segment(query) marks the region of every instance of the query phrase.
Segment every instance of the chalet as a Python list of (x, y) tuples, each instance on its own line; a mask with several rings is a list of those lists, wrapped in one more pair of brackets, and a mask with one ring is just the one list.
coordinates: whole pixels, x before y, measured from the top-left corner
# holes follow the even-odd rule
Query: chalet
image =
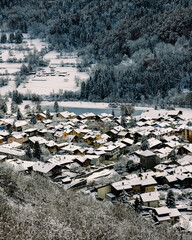
[(46, 120), (46, 115), (43, 113), (37, 113), (36, 115), (36, 119), (42, 121)]
[(132, 191), (132, 187), (129, 182), (128, 180), (122, 180), (124, 181), (119, 181), (112, 184), (111, 185), (111, 191), (114, 195), (119, 196), (122, 191), (125, 191), (129, 193)]
[(151, 169), (153, 170), (156, 165), (160, 163), (160, 159), (159, 158), (154, 152), (147, 150), (146, 150), (140, 153), (140, 163), (142, 168), (147, 169)]
[(187, 154), (192, 154), (192, 144), (187, 144), (180, 146), (178, 149), (178, 154), (182, 155)]
[(163, 179), (164, 184), (168, 184), (168, 185), (173, 187), (175, 184), (178, 184), (178, 179), (175, 174), (171, 175), (164, 176), (164, 181)]
[(143, 206), (151, 207), (155, 208), (159, 207), (159, 193), (157, 192), (147, 192), (149, 193), (144, 193), (140, 194), (140, 198)]
[(113, 141), (117, 140), (118, 136), (118, 131), (113, 129), (109, 131), (108, 130), (107, 134), (111, 139)]
[(8, 143), (17, 142), (21, 144), (22, 144), (28, 141), (28, 137), (26, 133), (20, 133), (20, 134), (16, 132), (14, 132), (11, 134), (12, 135), (8, 137)]
[(182, 140), (185, 141), (189, 141), (187, 142), (192, 143), (192, 127), (187, 127), (187, 126), (183, 129), (182, 134)]
[(31, 146), (35, 146), (34, 145), (36, 141), (40, 144), (39, 145), (45, 146), (45, 145), (47, 142), (47, 140), (41, 137), (37, 136), (32, 136), (34, 137), (29, 137), (29, 143)]
[(31, 161), (26, 161), (19, 159), (15, 158), (17, 159), (12, 159), (6, 160), (6, 163), (12, 167), (17, 171), (32, 171), (32, 166), (36, 163)]
[(72, 119), (76, 118), (76, 114), (72, 112), (65, 111), (63, 112), (58, 113), (58, 115), (57, 116), (61, 118), (68, 119)]
[(47, 141), (45, 145), (51, 153), (53, 153), (57, 151), (57, 145), (52, 139), (51, 141)]
[(38, 132), (37, 129), (38, 128), (30, 128), (25, 130), (24, 129), (24, 133), (26, 133), (29, 137), (36, 136)]
[(3, 143), (4, 139), (4, 137), (0, 136), (0, 144)]
[(110, 145), (98, 148), (99, 151), (104, 151), (106, 154), (106, 159), (109, 159), (107, 160), (114, 158), (112, 159), (117, 159), (117, 158), (120, 154), (120, 148), (117, 146), (110, 144)]
[(153, 177), (151, 176), (145, 175), (147, 176), (142, 177), (141, 180), (141, 192), (145, 193), (146, 192), (154, 192), (155, 190), (155, 185), (157, 185), (157, 183)]
[(89, 167), (91, 165), (91, 161), (90, 158), (87, 158), (86, 155), (84, 156), (77, 156), (74, 158), (74, 162), (77, 162), (80, 166), (85, 167)]
[(186, 187), (191, 187), (192, 185), (192, 174), (190, 173), (186, 174), (180, 173), (182, 174), (177, 174), (176, 176), (178, 180), (178, 182), (181, 186)]
[(67, 131), (56, 131), (54, 134), (54, 139), (56, 140), (60, 140), (64, 139), (68, 136), (68, 132), (70, 131), (65, 130)]
[(24, 120), (18, 120), (14, 122), (15, 126), (15, 130), (18, 131), (22, 132), (24, 127), (28, 125), (28, 122)]
[(0, 132), (0, 136), (3, 137), (4, 141), (7, 141), (9, 136), (10, 136), (10, 133), (6, 130), (1, 130)]
[(6, 155), (8, 159), (9, 158), (23, 158), (25, 155), (25, 151), (20, 149), (11, 148), (3, 147), (5, 146), (0, 146), (0, 155)]
[(178, 221), (180, 216), (181, 216), (180, 211), (179, 213), (178, 209), (174, 208), (170, 209), (166, 207), (161, 207), (157, 208), (154, 208), (153, 211), (153, 217), (158, 223), (167, 222), (174, 223)]
[(92, 145), (93, 145), (95, 139), (96, 139), (94, 135), (90, 135), (88, 134), (84, 136), (83, 139), (87, 144)]
[[(111, 188), (112, 188), (110, 184), (106, 184), (106, 185), (99, 186), (95, 189), (97, 189), (97, 198), (104, 199), (108, 199), (108, 198), (107, 194), (110, 193), (111, 193)], [(114, 197), (115, 197), (115, 196), (113, 193)]]
[(38, 161), (39, 162), (36, 162), (33, 166), (33, 171), (34, 171), (43, 175), (44, 176), (53, 177), (61, 174), (61, 168), (58, 166), (54, 164), (50, 163), (46, 163)]

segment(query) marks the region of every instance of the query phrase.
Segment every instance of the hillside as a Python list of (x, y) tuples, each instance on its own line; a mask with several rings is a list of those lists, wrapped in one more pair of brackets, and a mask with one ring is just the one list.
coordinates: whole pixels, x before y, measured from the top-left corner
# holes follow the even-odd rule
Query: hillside
[(82, 91), (81, 98), (92, 100), (112, 100), (119, 98), (128, 101), (142, 101), (146, 99), (150, 101), (157, 95), (168, 102), (171, 101), (166, 99), (167, 95), (179, 94), (184, 91), (190, 91), (192, 82), (191, 50), (192, 44), (192, 19), (191, 15), (192, 5), (192, 0), (187, 0), (183, 1), (165, 0), (153, 1), (147, 0), (143, 1), (139, 0), (123, 0), (119, 1), (111, 0), (83, 0), (77, 1), (59, 0), (51, 1), (39, 0), (41, 1), (30, 0), (26, 1), (22, 0), (1, 1), (1, 10), (2, 28), (12, 31), (19, 29), (24, 33), (29, 33), (33, 37), (39, 37), (47, 41), (57, 50), (62, 50), (69, 51), (78, 50), (83, 59), (82, 66), (86, 67), (92, 64), (96, 64), (96, 69), (93, 70), (92, 75), (87, 83), (82, 83)]
[[(153, 226), (148, 222), (138, 215), (130, 208), (120, 204), (116, 205), (106, 202), (101, 203), (94, 200), (73, 192), (65, 191), (60, 187), (52, 183), (47, 179), (34, 174), (30, 175), (25, 175), (16, 172), (2, 164), (0, 166), (0, 239), (5, 240), (15, 239), (19, 240), (32, 239), (36, 240), (49, 239), (98, 239), (130, 239), (128, 240), (137, 239), (160, 240), (168, 239), (172, 240), (182, 239), (178, 232), (172, 229), (167, 225), (157, 226)], [(183, 235), (182, 240), (189, 240), (191, 236)]]

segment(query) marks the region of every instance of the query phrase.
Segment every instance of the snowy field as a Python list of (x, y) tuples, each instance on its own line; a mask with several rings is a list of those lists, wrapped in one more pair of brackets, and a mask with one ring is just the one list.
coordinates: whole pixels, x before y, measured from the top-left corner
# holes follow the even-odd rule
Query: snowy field
[[(81, 82), (89, 77), (87, 73), (83, 72), (79, 72), (77, 68), (77, 64), (79, 60), (76, 53), (71, 53), (69, 54), (64, 52), (60, 53), (55, 51), (51, 51), (44, 55), (44, 60), (49, 60), (49, 66), (37, 71), (35, 75), (30, 75), (25, 83), (23, 83), (16, 89), (22, 93), (34, 93), (42, 95), (48, 95), (53, 92), (57, 93), (63, 91), (72, 91), (74, 92), (80, 89)], [(8, 76), (17, 73), (20, 69), (23, 63), (8, 63), (7, 60), (14, 57), (18, 61), (22, 61), (29, 53), (29, 52), (35, 50), (40, 51), (44, 48), (48, 48), (48, 43), (43, 42), (39, 39), (30, 39), (28, 35), (24, 33), (24, 39), (22, 44), (2, 44), (0, 51), (1, 55), (2, 63), (0, 63), (0, 73), (5, 75), (1, 77)], [(0, 94), (4, 95), (10, 91), (15, 90), (15, 82), (10, 81), (8, 85), (0, 88)]]

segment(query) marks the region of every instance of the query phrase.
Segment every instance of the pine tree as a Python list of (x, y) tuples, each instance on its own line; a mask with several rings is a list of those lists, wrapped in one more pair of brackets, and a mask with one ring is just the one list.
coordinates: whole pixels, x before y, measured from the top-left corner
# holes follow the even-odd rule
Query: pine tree
[(140, 212), (142, 207), (141, 202), (137, 196), (134, 203), (134, 205), (133, 205), (136, 212)]
[(115, 116), (114, 107), (112, 110), (112, 115), (114, 119)]
[(46, 117), (47, 119), (51, 119), (51, 117), (50, 110), (48, 108), (46, 112)]
[(41, 113), (42, 111), (41, 105), (38, 103), (37, 104), (36, 109), (38, 113)]
[(17, 110), (17, 120), (22, 120), (23, 118), (23, 116), (19, 108)]
[(144, 135), (141, 140), (141, 150), (145, 151), (145, 150), (149, 149), (149, 143), (146, 136)]
[(13, 43), (15, 39), (14, 33), (10, 33), (9, 38), (9, 43)]
[(31, 116), (30, 123), (32, 124), (36, 124), (37, 122), (35, 114), (33, 113)]
[(7, 37), (5, 33), (4, 32), (1, 36), (1, 43), (6, 43), (7, 41)]
[(11, 113), (16, 113), (18, 108), (17, 104), (13, 101), (11, 103)]
[(175, 199), (174, 192), (170, 189), (168, 192), (166, 200), (166, 203), (167, 207), (172, 208), (174, 208), (176, 206), (175, 201)]
[(23, 36), (21, 31), (19, 30), (18, 29), (15, 33), (15, 42), (18, 44), (22, 43), (23, 39)]
[(54, 104), (54, 110), (57, 114), (59, 111), (59, 106), (57, 101), (55, 101)]
[(38, 141), (35, 141), (34, 148), (33, 157), (34, 157), (40, 160), (41, 158), (42, 151), (41, 150), (40, 145)]
[(29, 146), (26, 146), (25, 152), (28, 157), (31, 158), (32, 158), (32, 154), (31, 149)]

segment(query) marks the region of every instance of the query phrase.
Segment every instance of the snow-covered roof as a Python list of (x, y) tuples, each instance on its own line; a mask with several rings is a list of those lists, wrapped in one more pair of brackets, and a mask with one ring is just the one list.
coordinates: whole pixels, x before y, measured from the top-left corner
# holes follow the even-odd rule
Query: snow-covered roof
[(126, 190), (127, 189), (132, 189), (132, 186), (131, 186), (129, 181), (127, 180), (122, 180), (124, 181), (119, 181), (112, 184), (112, 188), (113, 187), (118, 191), (120, 191), (124, 189)]
[(146, 193), (140, 194), (140, 196), (143, 202), (160, 201), (159, 200), (159, 192), (150, 192)]
[(39, 172), (43, 173), (47, 173), (53, 169), (56, 165), (51, 163), (46, 163), (38, 161), (39, 162), (36, 162), (33, 166), (33, 170)]
[(160, 208), (155, 208), (155, 212), (156, 211), (158, 215), (162, 215), (169, 214), (170, 213), (170, 209), (167, 207), (158, 207)]

